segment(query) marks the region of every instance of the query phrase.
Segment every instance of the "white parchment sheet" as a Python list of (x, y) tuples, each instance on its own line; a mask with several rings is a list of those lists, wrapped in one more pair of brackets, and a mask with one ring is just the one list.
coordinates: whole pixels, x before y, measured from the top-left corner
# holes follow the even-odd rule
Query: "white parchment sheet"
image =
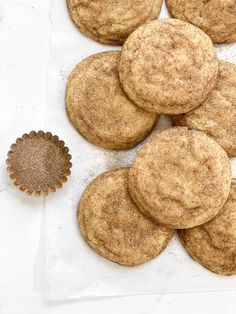
[[(65, 109), (65, 87), (68, 76), (74, 66), (89, 55), (108, 50), (116, 50), (121, 48), (103, 45), (91, 40), (80, 34), (69, 18), (66, 7), (65, 0), (56, 0), (51, 9), (51, 26), (52, 30), (50, 43), (51, 51), (48, 73), (48, 85), (46, 119), (46, 128), (59, 135), (70, 148), (73, 159), (72, 175), (65, 187), (54, 195), (50, 195), (46, 200), (47, 239), (46, 266), (46, 298), (51, 300), (139, 294), (152, 294), (172, 292), (185, 292), (219, 290), (231, 290), (236, 289), (236, 277), (222, 277), (211, 273), (192, 260), (182, 247), (177, 238), (174, 238), (161, 256), (148, 263), (138, 267), (132, 268), (121, 267), (97, 255), (83, 240), (80, 234), (76, 219), (76, 208), (81, 195), (89, 182), (102, 172), (119, 167), (130, 165), (136, 153), (140, 146), (133, 150), (124, 152), (115, 152), (99, 148), (89, 143), (81, 137), (68, 121)], [(225, 45), (217, 47), (218, 57), (236, 63), (236, 45)], [(154, 133), (161, 129), (169, 126), (168, 118), (162, 117)], [(168, 16), (164, 6), (160, 17)], [(236, 175), (236, 162), (233, 169)]]

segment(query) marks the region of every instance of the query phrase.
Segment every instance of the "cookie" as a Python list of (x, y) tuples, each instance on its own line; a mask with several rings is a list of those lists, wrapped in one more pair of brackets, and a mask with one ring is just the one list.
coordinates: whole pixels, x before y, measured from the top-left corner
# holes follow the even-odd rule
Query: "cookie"
[(167, 0), (167, 5), (171, 14), (176, 18), (189, 22), (200, 28), (209, 35), (214, 43), (228, 43), (236, 41), (236, 4), (235, 0), (213, 0), (209, 1), (203, 0)]
[(216, 81), (218, 70), (218, 63), (213, 45), (209, 37), (199, 29), (192, 25), (182, 21), (174, 19), (162, 19), (164, 20), (155, 21), (148, 23), (140, 27), (130, 35), (124, 45), (121, 56), (119, 67), (119, 75), (123, 88), (127, 94), (136, 104), (144, 109), (152, 112), (168, 114), (179, 114), (187, 112), (200, 105), (206, 98), (211, 91)]
[(191, 129), (195, 129), (204, 132), (215, 140), (227, 153), (231, 157), (236, 156), (236, 65), (223, 61), (219, 61), (219, 72), (216, 84), (212, 92), (203, 103), (202, 105), (185, 114), (177, 116), (172, 116), (173, 125), (186, 126)]
[(162, 4), (162, 0), (83, 0), (67, 0), (67, 4), (70, 16), (74, 22), (85, 35), (101, 43), (112, 44), (122, 44), (130, 34), (138, 27), (148, 21), (156, 19), (159, 16)]
[(117, 68), (120, 56), (120, 52), (113, 51), (97, 54), (89, 57), (80, 63), (72, 72), (68, 81), (66, 95), (66, 104), (68, 116), (71, 122), (78, 131), (89, 141), (99, 146), (112, 149), (126, 149), (134, 147), (148, 135), (154, 127), (159, 117), (154, 113), (149, 113), (138, 107), (126, 96), (122, 89), (119, 81)]
[(236, 275), (236, 180), (233, 178), (229, 197), (221, 212), (211, 221), (201, 226), (190, 229), (179, 231), (179, 235), (185, 248), (192, 257), (194, 259), (208, 269), (215, 273), (223, 275)]
[(145, 263), (159, 255), (164, 249), (173, 235), (174, 231), (158, 225), (154, 223), (143, 215), (129, 196), (128, 189), (128, 168), (122, 168), (120, 169), (105, 173), (97, 177), (88, 187), (85, 191), (80, 201), (78, 208), (78, 220), (82, 234), (86, 242), (100, 255), (114, 262), (124, 266), (136, 266)]
[(144, 146), (138, 154), (129, 172), (129, 189), (132, 197), (143, 213), (151, 217), (157, 222), (171, 228), (181, 229), (190, 228), (204, 223), (216, 216), (226, 201), (229, 194), (231, 181), (231, 169), (229, 160), (224, 150), (212, 139), (203, 133), (182, 127), (177, 127), (168, 129), (158, 134), (149, 142)]

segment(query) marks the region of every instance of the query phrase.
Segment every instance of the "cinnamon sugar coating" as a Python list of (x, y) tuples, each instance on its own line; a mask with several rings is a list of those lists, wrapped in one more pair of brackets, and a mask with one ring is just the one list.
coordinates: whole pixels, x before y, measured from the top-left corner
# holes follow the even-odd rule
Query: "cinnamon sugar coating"
[(8, 153), (7, 165), (8, 165), (7, 169), (10, 177), (16, 186), (18, 186), (21, 191), (25, 192), (29, 195), (40, 196), (47, 196), (50, 192), (54, 192), (59, 188), (67, 181), (67, 177), (70, 175), (71, 161), (71, 156), (68, 149), (63, 141), (59, 140), (58, 136), (53, 135), (49, 132), (38, 131), (38, 132), (33, 131), (28, 134), (24, 134), (22, 137), (17, 139), (16, 143), (12, 144), (11, 149)]
[(229, 194), (231, 181), (231, 168), (229, 159), (223, 149), (212, 139), (203, 133), (182, 127), (177, 127), (168, 129), (158, 134), (141, 149), (136, 158), (129, 172), (129, 189), (132, 197), (141, 210), (147, 215), (151, 217), (157, 222), (172, 228), (181, 229), (190, 228), (204, 223), (216, 216), (226, 201)]
[(203, 0), (167, 0), (167, 5), (171, 14), (175, 17), (185, 21), (191, 23), (200, 28), (209, 35), (214, 43), (227, 43), (236, 41), (236, 4), (235, 0), (213, 0), (209, 1)]
[(198, 262), (213, 272), (223, 275), (236, 275), (236, 181), (234, 178), (232, 181), (230, 193), (229, 197), (222, 210), (213, 220), (201, 226), (190, 229), (179, 231), (179, 235), (188, 253)]
[(129, 36), (123, 47), (119, 68), (119, 76), (124, 90), (130, 98), (139, 106), (144, 109), (152, 112), (170, 114), (179, 114), (187, 112), (200, 105), (206, 98), (211, 91), (216, 81), (218, 70), (218, 63), (213, 45), (209, 37), (199, 29), (192, 25), (182, 21), (174, 19), (164, 19), (162, 20), (154, 21), (141, 26)]
[(227, 153), (231, 157), (236, 156), (236, 65), (225, 61), (219, 61), (219, 74), (215, 85), (212, 91), (205, 101), (200, 106), (185, 114), (177, 116), (173, 116), (172, 119), (174, 125), (187, 126), (188, 128), (198, 130), (204, 132), (215, 140)]
[(85, 35), (101, 43), (114, 44), (122, 44), (130, 34), (138, 27), (148, 21), (156, 19), (159, 15), (162, 4), (162, 0), (83, 0), (67, 0), (67, 4), (70, 16), (74, 22)]
[(87, 139), (91, 142), (99, 146), (112, 149), (126, 149), (134, 147), (146, 137), (153, 129), (159, 117), (158, 114), (147, 112), (136, 106), (126, 95), (121, 87), (118, 76), (118, 64), (121, 52), (113, 51), (111, 52), (106, 52), (90, 56), (75, 67), (70, 76), (67, 84), (66, 99), (66, 104), (68, 116), (75, 128)]
[(80, 229), (85, 240), (98, 254), (114, 262), (124, 266), (135, 266), (145, 263), (159, 255), (164, 249), (173, 235), (174, 231), (158, 225), (154, 223), (143, 215), (129, 196), (128, 189), (128, 168), (124, 168), (104, 173), (96, 178), (87, 188), (82, 197), (78, 206), (78, 218)]

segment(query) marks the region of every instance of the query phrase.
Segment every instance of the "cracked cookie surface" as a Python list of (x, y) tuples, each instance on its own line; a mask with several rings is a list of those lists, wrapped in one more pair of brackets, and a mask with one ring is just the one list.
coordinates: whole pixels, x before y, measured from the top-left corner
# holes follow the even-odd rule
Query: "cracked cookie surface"
[(107, 172), (99, 176), (88, 186), (83, 195), (78, 206), (78, 218), (80, 229), (85, 240), (98, 254), (114, 262), (124, 266), (136, 266), (145, 263), (159, 255), (164, 249), (173, 235), (174, 231), (158, 225), (154, 223), (140, 212), (136, 205), (132, 200), (128, 192), (128, 168), (123, 168)]
[(214, 43), (227, 43), (236, 41), (236, 0), (197, 0), (166, 0), (168, 8), (171, 14), (175, 17), (185, 21), (191, 23), (200, 28), (209, 35)]
[(132, 33), (124, 44), (119, 65), (119, 76), (123, 87), (128, 96), (139, 106), (146, 110), (153, 112), (169, 114), (179, 114), (187, 112), (200, 105), (206, 98), (211, 91), (216, 81), (218, 70), (218, 62), (212, 42), (208, 36), (199, 29), (192, 25), (182, 21), (174, 19), (164, 19), (145, 24)]
[(162, 4), (162, 0), (83, 0), (67, 0), (67, 4), (70, 15), (74, 22), (85, 35), (101, 43), (114, 44), (122, 44), (130, 34), (138, 27), (148, 21), (156, 19), (159, 16)]
[(120, 56), (120, 52), (111, 51), (98, 54), (89, 57), (76, 66), (72, 72), (67, 83), (66, 98), (66, 106), (69, 119), (76, 129), (87, 139), (91, 142), (99, 146), (112, 149), (126, 149), (134, 147), (146, 137), (153, 129), (159, 117), (154, 113), (147, 112), (135, 105), (126, 95), (122, 89), (119, 81), (118, 72), (118, 64)]
[(234, 178), (232, 181), (230, 193), (229, 197), (222, 210), (213, 220), (201, 226), (185, 230), (179, 230), (179, 235), (185, 248), (194, 259), (205, 267), (215, 273), (223, 275), (236, 275), (236, 181)]
[(174, 125), (187, 126), (188, 128), (198, 130), (204, 132), (215, 140), (227, 153), (231, 157), (236, 157), (236, 65), (225, 61), (219, 61), (219, 72), (216, 84), (207, 99), (197, 108), (185, 114), (177, 116), (173, 116), (172, 119)]
[(215, 217), (226, 201), (229, 194), (231, 179), (231, 168), (229, 160), (224, 150), (212, 139), (203, 133), (182, 127), (174, 127), (166, 130), (158, 134), (141, 149), (136, 158), (129, 172), (129, 190), (133, 199), (143, 212), (158, 222), (171, 228), (181, 229), (190, 228), (204, 223)]

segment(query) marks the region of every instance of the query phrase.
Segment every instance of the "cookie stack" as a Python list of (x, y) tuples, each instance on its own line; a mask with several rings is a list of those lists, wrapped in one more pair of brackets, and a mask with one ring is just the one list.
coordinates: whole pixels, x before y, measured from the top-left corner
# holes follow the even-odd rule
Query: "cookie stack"
[[(191, 25), (183, 20), (177, 1), (168, 1), (169, 9), (182, 20), (168, 19), (150, 21), (160, 13), (156, 1), (137, 1), (137, 10), (143, 7), (146, 15), (141, 14), (138, 22), (134, 17), (135, 13), (129, 7), (131, 1), (120, 1), (125, 12), (119, 15), (120, 6), (104, 9), (101, 1), (95, 1), (89, 5), (82, 5), (81, 1), (69, 0), (68, 6), (74, 21), (84, 33), (101, 42), (120, 43), (127, 37), (121, 52), (114, 51), (93, 55), (81, 62), (72, 72), (67, 83), (66, 102), (68, 117), (77, 130), (89, 141), (99, 146), (116, 150), (132, 148), (144, 139), (153, 129), (162, 113), (171, 115), (174, 127), (157, 134), (140, 150), (130, 168), (117, 169), (100, 175), (88, 186), (78, 205), (78, 219), (81, 231), (88, 244), (99, 254), (112, 261), (125, 266), (137, 266), (154, 258), (162, 252), (177, 228), (184, 245), (191, 256), (211, 271), (226, 275), (236, 274), (236, 183), (231, 178), (231, 169), (229, 157), (236, 156), (236, 66), (217, 59), (212, 41), (208, 35), (194, 25), (195, 14)], [(222, 37), (227, 41), (234, 38), (235, 30), (232, 24), (227, 37), (223, 30)], [(220, 40), (214, 27), (208, 29), (208, 33), (216, 42)], [(190, 9), (194, 1), (182, 1)], [(112, 25), (117, 16), (122, 22)], [(157, 5), (155, 11), (150, 3)], [(144, 9), (145, 5), (149, 7), (149, 11)], [(102, 23), (109, 20), (110, 24)], [(96, 13), (99, 8), (99, 18)]]

